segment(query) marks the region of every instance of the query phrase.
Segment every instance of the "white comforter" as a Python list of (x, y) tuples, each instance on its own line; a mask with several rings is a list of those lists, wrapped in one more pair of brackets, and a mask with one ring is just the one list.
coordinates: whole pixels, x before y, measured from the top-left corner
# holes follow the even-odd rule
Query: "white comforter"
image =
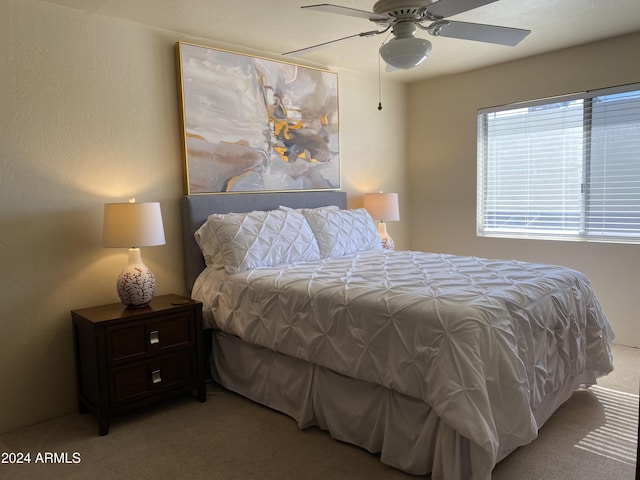
[(472, 456), (473, 478), (489, 478), (494, 464), (507, 452), (536, 438), (538, 427), (533, 413), (546, 394), (557, 390), (566, 380), (579, 377), (586, 368), (602, 375), (613, 370), (609, 342), (614, 336), (585, 275), (573, 270), (558, 266), (405, 251), (376, 251), (304, 264), (254, 270), (230, 275), (211, 269), (205, 270), (196, 283), (192, 296), (204, 302), (205, 325), (239, 336), (246, 341), (319, 365), (351, 377), (376, 383), (428, 403), (446, 423), (472, 442), (480, 453)]

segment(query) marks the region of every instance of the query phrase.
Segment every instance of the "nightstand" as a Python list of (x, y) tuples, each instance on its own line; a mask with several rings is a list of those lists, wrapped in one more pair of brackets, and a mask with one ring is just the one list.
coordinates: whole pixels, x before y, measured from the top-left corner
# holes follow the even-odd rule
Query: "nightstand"
[(199, 402), (206, 402), (202, 322), (202, 303), (176, 295), (162, 295), (154, 298), (147, 306), (140, 308), (129, 308), (119, 303), (75, 310), (71, 311), (74, 340), (78, 403), (80, 413), (92, 412), (97, 415), (100, 435), (108, 434), (110, 419), (114, 415), (145, 406), (165, 398), (183, 393), (196, 391)]

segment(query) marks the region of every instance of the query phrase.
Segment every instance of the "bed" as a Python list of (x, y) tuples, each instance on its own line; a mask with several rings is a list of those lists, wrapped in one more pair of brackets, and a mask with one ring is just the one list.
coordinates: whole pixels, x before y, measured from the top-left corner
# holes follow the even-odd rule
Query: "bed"
[(301, 428), (319, 426), (336, 438), (378, 454), (382, 462), (409, 473), (440, 479), (490, 479), (494, 465), (520, 446), (530, 443), (555, 410), (580, 386), (593, 384), (614, 368), (609, 344), (614, 335), (586, 276), (561, 266), (420, 252), (382, 250), (371, 217), (362, 209), (347, 209), (344, 191), (187, 196), (182, 200), (187, 283), (193, 298), (203, 302), (205, 326), (212, 332), (211, 368), (214, 379), (230, 390), (293, 417)]

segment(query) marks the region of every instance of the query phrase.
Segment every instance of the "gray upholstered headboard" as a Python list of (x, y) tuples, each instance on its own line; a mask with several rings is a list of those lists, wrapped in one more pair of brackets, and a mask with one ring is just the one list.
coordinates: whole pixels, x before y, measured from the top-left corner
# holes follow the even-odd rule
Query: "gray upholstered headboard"
[(227, 213), (231, 212), (242, 213), (257, 210), (269, 210), (276, 209), (280, 206), (287, 206), (293, 208), (312, 208), (330, 205), (336, 205), (342, 208), (346, 208), (346, 193), (339, 191), (313, 191), (309, 192), (252, 193), (232, 194), (188, 195), (182, 198), (182, 215), (186, 281), (187, 291), (191, 292), (195, 280), (199, 274), (205, 267), (204, 259), (194, 237), (194, 233), (206, 220), (209, 215), (215, 213)]

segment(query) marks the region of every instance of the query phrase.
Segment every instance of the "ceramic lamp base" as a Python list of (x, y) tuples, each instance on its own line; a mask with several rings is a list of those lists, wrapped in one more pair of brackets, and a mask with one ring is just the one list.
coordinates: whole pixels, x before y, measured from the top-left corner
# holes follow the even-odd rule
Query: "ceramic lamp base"
[(383, 249), (388, 250), (394, 250), (395, 246), (394, 247), (394, 242), (390, 235), (387, 232), (386, 227), (386, 223), (381, 221), (378, 226), (378, 233), (380, 237)]
[(129, 251), (129, 261), (121, 273), (117, 281), (117, 290), (122, 303), (132, 308), (143, 307), (147, 305), (153, 298), (155, 293), (155, 277), (149, 268), (142, 262), (140, 248), (131, 248)]

